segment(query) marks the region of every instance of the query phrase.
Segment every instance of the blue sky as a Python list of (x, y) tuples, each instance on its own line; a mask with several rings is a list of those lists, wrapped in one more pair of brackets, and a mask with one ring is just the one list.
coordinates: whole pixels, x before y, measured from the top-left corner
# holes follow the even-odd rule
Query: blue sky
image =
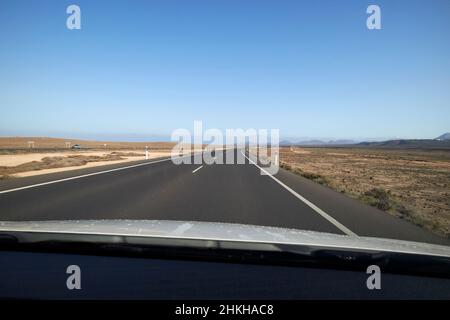
[[(177, 128), (192, 128), (194, 120), (203, 120), (205, 128), (279, 128), (282, 137), (297, 138), (434, 138), (450, 129), (450, 1), (395, 1), (323, 1), (207, 0), (122, 1), (72, 0), (37, 1), (1, 0), (0, 8), (0, 135), (34, 135), (116, 139), (161, 139)], [(366, 27), (366, 8), (370, 3), (381, 6), (382, 30), (369, 31)], [(67, 30), (66, 25), (66, 6), (77, 3), (81, 8), (82, 30)]]

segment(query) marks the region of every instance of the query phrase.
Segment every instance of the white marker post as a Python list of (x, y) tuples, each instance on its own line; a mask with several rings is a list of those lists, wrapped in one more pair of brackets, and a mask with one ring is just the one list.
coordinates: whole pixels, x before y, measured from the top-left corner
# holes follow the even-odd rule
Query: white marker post
[(148, 160), (149, 159), (149, 155), (148, 146), (144, 147), (146, 148), (145, 153), (145, 159)]

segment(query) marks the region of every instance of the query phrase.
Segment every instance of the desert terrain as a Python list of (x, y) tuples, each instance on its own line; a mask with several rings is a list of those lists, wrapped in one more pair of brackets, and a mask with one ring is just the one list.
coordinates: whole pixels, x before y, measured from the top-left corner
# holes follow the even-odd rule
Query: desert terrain
[(144, 150), (146, 146), (153, 150), (167, 150), (173, 147), (174, 143), (170, 142), (119, 142), (99, 141), (95, 141), (75, 139), (49, 138), (50, 137), (0, 137), (0, 154), (6, 154), (9, 152), (28, 152), (33, 151), (32, 149), (51, 151), (70, 150), (70, 147), (76, 144), (80, 145), (84, 149), (117, 150)]
[(450, 150), (388, 150), (364, 148), (284, 147), (280, 149), (280, 165), (287, 169), (389, 213), (412, 222), (445, 237), (450, 238)]
[[(149, 159), (151, 159), (169, 156), (174, 143), (164, 142), (110, 142), (67, 139), (35, 137), (0, 137), (0, 180), (43, 174), (89, 167), (98, 166), (145, 159), (145, 148), (149, 147)], [(71, 147), (78, 144), (82, 149), (74, 149)]]

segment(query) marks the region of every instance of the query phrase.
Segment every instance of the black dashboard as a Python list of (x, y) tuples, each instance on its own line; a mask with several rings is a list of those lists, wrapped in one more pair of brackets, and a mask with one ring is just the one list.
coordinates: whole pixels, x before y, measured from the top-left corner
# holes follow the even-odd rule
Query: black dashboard
[[(362, 271), (296, 266), (244, 263), (182, 259), (141, 258), (124, 256), (104, 256), (7, 250), (0, 252), (0, 297), (10, 299), (202, 299), (450, 299), (450, 279), (445, 278), (385, 273), (381, 269), (381, 289), (368, 289), (367, 280), (370, 275)], [(74, 275), (72, 266), (78, 269), (79, 288), (69, 288), (70, 277)]]

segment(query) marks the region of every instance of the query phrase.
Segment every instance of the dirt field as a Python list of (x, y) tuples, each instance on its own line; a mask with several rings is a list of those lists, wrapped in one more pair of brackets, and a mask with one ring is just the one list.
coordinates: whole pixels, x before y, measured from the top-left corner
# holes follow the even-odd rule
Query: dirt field
[[(164, 157), (170, 157), (172, 149), (176, 143), (168, 142), (114, 142), (92, 141), (67, 139), (32, 137), (0, 137), (0, 180), (64, 171), (82, 168), (112, 164), (145, 159), (145, 151), (147, 146), (149, 151), (149, 159)], [(202, 148), (187, 145), (184, 153), (201, 151)], [(74, 149), (70, 148), (75, 144), (81, 145), (81, 149)]]
[(119, 142), (97, 141), (93, 141), (74, 139), (46, 138), (48, 137), (0, 137), (0, 154), (7, 154), (11, 152), (17, 153), (21, 151), (26, 152), (35, 149), (50, 151), (55, 150), (61, 151), (62, 150), (70, 150), (70, 146), (78, 144), (87, 149), (114, 150), (126, 149), (129, 150), (139, 150), (143, 151), (147, 145), (152, 150), (167, 150), (172, 148), (176, 144), (171, 142)]
[(411, 221), (445, 237), (450, 237), (450, 151), (393, 150), (338, 148), (280, 148), (280, 163), (283, 167), (331, 188), (397, 216)]
[[(0, 180), (57, 172), (90, 167), (99, 166), (107, 164), (113, 164), (131, 161), (141, 160), (145, 160), (145, 153), (139, 153), (131, 151), (126, 152), (122, 151), (102, 152), (86, 152), (80, 151), (78, 152), (28, 153), (24, 154), (14, 154), (0, 155)], [(170, 150), (159, 150), (149, 152), (149, 159), (164, 157), (169, 157), (171, 153)]]

